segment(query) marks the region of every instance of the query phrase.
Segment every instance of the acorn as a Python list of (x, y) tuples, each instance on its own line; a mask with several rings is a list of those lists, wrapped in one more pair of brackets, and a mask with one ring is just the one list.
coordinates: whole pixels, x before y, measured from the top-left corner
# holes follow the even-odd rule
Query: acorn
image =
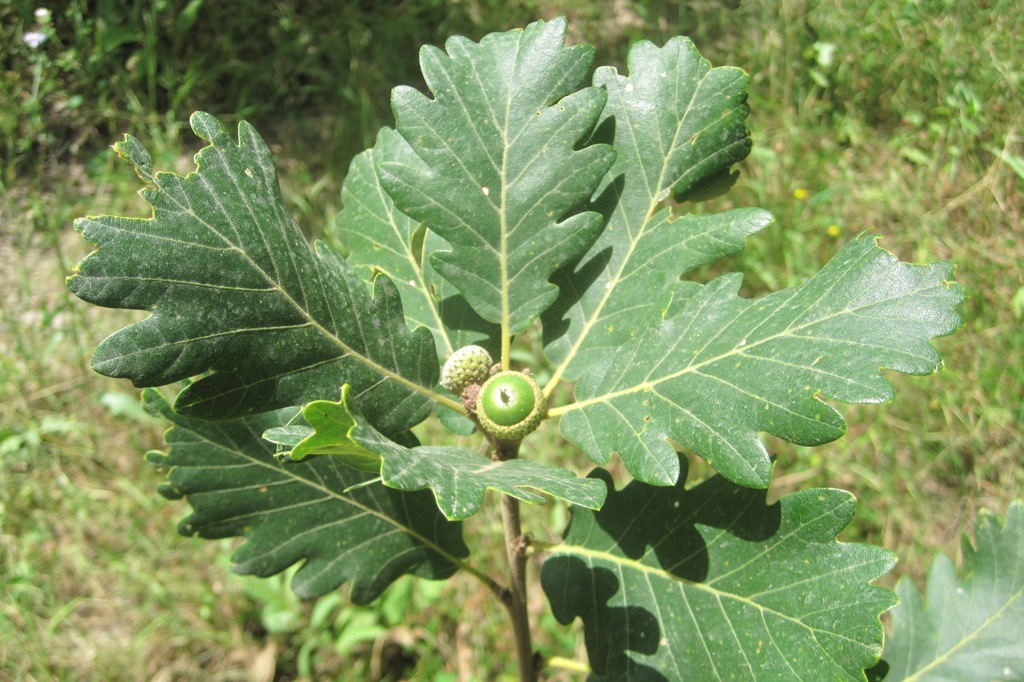
[(500, 440), (509, 441), (518, 441), (534, 431), (542, 420), (546, 412), (546, 402), (545, 397), (532, 377), (524, 373), (513, 371), (502, 371), (490, 377), (482, 386), (477, 397), (475, 413), (482, 429)]
[(484, 348), (474, 345), (470, 345), (461, 348), (448, 356), (442, 370), (440, 384), (458, 397), (468, 385), (484, 383), (490, 375), (490, 371), (493, 361), (490, 355)]

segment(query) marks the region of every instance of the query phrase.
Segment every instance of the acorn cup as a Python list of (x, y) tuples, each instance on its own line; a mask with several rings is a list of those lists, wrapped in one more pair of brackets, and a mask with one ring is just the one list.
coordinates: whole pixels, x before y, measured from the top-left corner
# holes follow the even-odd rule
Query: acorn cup
[(502, 441), (518, 441), (533, 432), (543, 419), (546, 412), (546, 402), (545, 397), (532, 377), (524, 373), (513, 371), (502, 371), (490, 377), (482, 386), (477, 397), (475, 412), (482, 429), (487, 433)]

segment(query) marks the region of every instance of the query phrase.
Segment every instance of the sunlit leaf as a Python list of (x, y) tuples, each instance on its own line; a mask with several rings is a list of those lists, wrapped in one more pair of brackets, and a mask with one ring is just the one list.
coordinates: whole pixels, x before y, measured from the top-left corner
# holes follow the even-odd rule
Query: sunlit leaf
[[(581, 617), (594, 679), (613, 680), (863, 680), (863, 669), (877, 662), (884, 636), (878, 616), (896, 602), (894, 593), (869, 584), (892, 568), (896, 557), (882, 548), (836, 542), (837, 533), (852, 519), (856, 504), (851, 494), (838, 490), (812, 489), (788, 495), (772, 505), (765, 504), (765, 491), (739, 487), (718, 475), (686, 491), (681, 481), (673, 488), (654, 488), (636, 481), (610, 494), (601, 512), (576, 509), (563, 543), (555, 547), (543, 565), (542, 583), (557, 619), (564, 624)], [(611, 484), (610, 475), (599, 469), (593, 475)]]
[(884, 651), (884, 658), (890, 669), (885, 682), (912, 680), (943, 682), (973, 682), (977, 680), (1024, 680), (1024, 503), (1017, 501), (1010, 506), (1004, 524), (987, 511), (980, 514), (975, 532), (976, 547), (964, 538), (962, 578), (958, 578), (952, 563), (945, 555), (939, 555), (932, 565), (924, 598), (910, 579), (902, 578), (896, 588), (902, 604), (892, 611), (891, 632)]
[(96, 348), (92, 367), (105, 375), (130, 378), (137, 386), (159, 386), (202, 375), (179, 396), (174, 408), (183, 413), (208, 418), (229, 418), (337, 395), (341, 383), (351, 383), (362, 413), (382, 430), (393, 434), (407, 429), (429, 414), (438, 371), (437, 357), (428, 331), (407, 329), (398, 293), (387, 278), (377, 279), (373, 295), (347, 264), (322, 243), (312, 249), (285, 210), (269, 150), (252, 127), (242, 122), (237, 143), (213, 117), (198, 112), (191, 119), (196, 134), (212, 143), (196, 154), (197, 171), (186, 176), (163, 172), (152, 175), (148, 154), (129, 136), (117, 149), (153, 185), (140, 193), (155, 209), (150, 220), (110, 216), (79, 219), (75, 225), (98, 249), (80, 263), (67, 284), (76, 295), (97, 305), (150, 311), (150, 317), (116, 332)]
[(422, 163), (405, 140), (391, 128), (381, 128), (375, 147), (358, 155), (352, 162), (343, 187), (344, 208), (337, 220), (338, 235), (350, 253), (346, 261), (369, 281), (382, 272), (392, 280), (401, 294), (404, 311), (410, 327), (423, 326), (432, 331), (441, 361), (445, 354), (469, 344), (483, 345), (495, 354), (499, 345), (498, 327), (477, 316), (454, 287), (436, 273), (427, 256), (435, 251), (446, 251), (451, 249), (446, 241), (397, 209), (381, 185), (378, 172), (384, 162), (400, 163), (422, 169)]
[(740, 276), (725, 276), (705, 286), (691, 284), (673, 301), (662, 322), (623, 344), (598, 365), (593, 365), (577, 384), (576, 402), (560, 409), (562, 434), (582, 447), (593, 460), (603, 465), (617, 452), (634, 478), (668, 486), (679, 476), (675, 442), (703, 458), (733, 482), (756, 487), (768, 486), (771, 462), (757, 434), (767, 432), (802, 445), (815, 445), (835, 440), (845, 432), (845, 420), (824, 398), (850, 403), (884, 402), (893, 398), (892, 387), (879, 368), (925, 375), (942, 367), (941, 358), (928, 340), (954, 331), (962, 322), (952, 309), (965, 298), (961, 288), (951, 282), (953, 267), (946, 262), (922, 266), (906, 265), (875, 244), (875, 237), (865, 236), (851, 242), (807, 283), (754, 300), (737, 296)]
[(607, 90), (608, 98), (597, 137), (613, 143), (618, 155), (601, 188), (597, 206), (610, 216), (607, 228), (586, 255), (571, 267), (560, 272), (553, 281), (561, 288), (559, 300), (543, 315), (547, 357), (559, 365), (555, 378), (577, 379), (586, 368), (600, 362), (626, 339), (657, 323), (683, 287), (680, 275), (743, 249), (746, 236), (771, 223), (771, 214), (759, 209), (739, 209), (711, 215), (676, 215), (664, 204), (672, 191), (682, 194), (722, 174), (748, 154), (751, 144), (745, 123), (747, 74), (733, 67), (711, 68), (688, 39), (675, 38), (660, 48), (648, 42), (637, 43), (629, 52), (629, 75), (619, 75), (613, 67), (599, 67), (593, 82)]
[(496, 461), (468, 448), (449, 446), (424, 446), (408, 448), (387, 439), (354, 414), (348, 404), (348, 389), (346, 385), (339, 401), (316, 401), (306, 406), (302, 412), (307, 426), (291, 426), (271, 431), (265, 435), (269, 440), (287, 447), (279, 454), (298, 460), (317, 454), (333, 456), (362, 471), (379, 472), (384, 485), (404, 490), (431, 489), (443, 514), (450, 519), (463, 519), (477, 512), (484, 500), (487, 489), (493, 489), (530, 503), (546, 503), (549, 496), (597, 510), (605, 500), (606, 488), (602, 482), (591, 479), (581, 479), (569, 470), (525, 459)]
[(581, 211), (615, 156), (609, 145), (579, 145), (595, 126), (605, 102), (605, 91), (594, 87), (578, 89), (592, 64), (593, 48), (587, 45), (564, 46), (566, 23), (560, 19), (532, 24), (526, 29), (488, 35), (479, 44), (457, 36), (448, 40), (445, 51), (425, 46), (421, 52), (421, 67), (433, 99), (410, 87), (395, 88), (392, 99), (397, 128), (420, 158), (420, 163), (388, 162), (381, 167), (381, 181), (403, 212), (423, 222), (451, 245), (451, 250), (434, 251), (429, 257), (439, 273), (453, 284), (481, 317), (501, 325), (506, 333), (520, 333), (557, 297), (558, 289), (548, 281), (554, 271), (581, 255), (592, 244), (602, 226), (600, 214)]

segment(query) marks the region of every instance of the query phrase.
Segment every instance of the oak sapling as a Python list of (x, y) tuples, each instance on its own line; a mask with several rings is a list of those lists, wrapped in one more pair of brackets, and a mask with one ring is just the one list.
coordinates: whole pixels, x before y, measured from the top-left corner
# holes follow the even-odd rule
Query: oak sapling
[[(770, 212), (750, 206), (690, 214), (685, 199), (730, 174), (751, 148), (746, 105), (747, 74), (734, 67), (712, 67), (686, 38), (632, 46), (625, 75), (606, 65), (592, 71), (593, 47), (566, 44), (562, 18), (472, 41), (458, 37), (420, 54), (428, 95), (406, 86), (392, 92), (396, 129), (381, 128), (375, 146), (353, 159), (343, 190), (344, 209), (326, 239), (346, 245), (347, 260), (326, 243), (309, 244), (286, 213), (270, 152), (252, 126), (241, 122), (236, 139), (210, 114), (194, 113), (191, 127), (210, 144), (197, 154), (194, 174), (154, 173), (146, 149), (130, 135), (114, 147), (142, 177), (153, 218), (87, 217), (75, 225), (96, 247), (67, 282), (77, 296), (100, 306), (149, 310), (152, 316), (105, 339), (92, 358), (96, 371), (152, 387), (190, 380), (171, 406), (154, 389), (144, 392), (148, 406), (172, 421), (167, 452), (149, 455), (169, 476), (163, 495), (187, 499), (194, 510), (179, 529), (205, 537), (245, 536), (233, 558), (237, 571), (267, 576), (300, 562), (294, 585), (303, 597), (321, 596), (350, 582), (355, 602), (371, 601), (403, 573), (440, 581), (456, 574), (477, 582), (509, 610), (518, 678), (531, 682), (549, 665), (589, 670), (595, 679), (859, 679), (879, 658), (884, 637), (878, 616), (896, 602), (893, 592), (872, 585), (896, 560), (882, 548), (836, 541), (857, 506), (849, 492), (827, 489), (800, 490), (768, 505), (764, 497), (774, 465), (759, 437), (764, 432), (809, 446), (840, 438), (847, 425), (833, 403), (881, 402), (894, 396), (880, 368), (927, 375), (942, 365), (930, 341), (961, 326), (954, 307), (964, 299), (949, 263), (903, 264), (866, 234), (850, 242), (810, 281), (757, 299), (741, 298), (738, 273), (699, 284), (688, 273), (743, 249), (747, 239), (773, 222)], [(527, 595), (541, 563), (540, 582), (559, 622), (582, 619), (590, 663), (535, 653)], [(491, 489), (502, 510), (507, 570), (492, 573), (465, 545), (462, 532)], [(570, 527), (522, 530), (521, 503), (544, 504), (554, 499), (571, 504)], [(688, 488), (683, 453), (703, 457), (719, 474)], [(553, 427), (521, 440), (550, 418), (577, 455), (551, 462)], [(431, 416), (478, 446), (465, 448), (418, 426)], [(633, 480), (617, 490), (605, 465), (618, 457)]]

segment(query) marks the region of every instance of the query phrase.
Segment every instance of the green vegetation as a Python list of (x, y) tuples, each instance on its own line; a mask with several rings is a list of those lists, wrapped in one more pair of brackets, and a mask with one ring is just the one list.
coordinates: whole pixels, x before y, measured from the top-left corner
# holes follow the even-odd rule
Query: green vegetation
[[(192, 167), (179, 132), (194, 107), (256, 122), (279, 156), (286, 198), (303, 227), (330, 241), (347, 162), (390, 117), (388, 92), (393, 83), (417, 84), (416, 49), (457, 32), (475, 38), (543, 16), (568, 15), (571, 34), (602, 41), (598, 62), (621, 62), (631, 39), (690, 35), (712, 64), (736, 64), (749, 71), (754, 149), (731, 194), (701, 207), (701, 211), (759, 204), (777, 218), (724, 268), (745, 270), (744, 294), (757, 294), (806, 281), (849, 239), (872, 226), (885, 235), (882, 245), (908, 261), (952, 259), (971, 298), (961, 309), (967, 328), (938, 342), (947, 369), (928, 380), (889, 373), (899, 397), (895, 404), (844, 409), (852, 432), (836, 443), (810, 450), (768, 438), (782, 470), (802, 473), (774, 480), (773, 496), (819, 484), (853, 490), (862, 505), (844, 539), (872, 542), (894, 550), (902, 560), (886, 584), (905, 574), (920, 584), (936, 551), (958, 556), (960, 538), (984, 506), (1002, 514), (1014, 498), (1024, 497), (1024, 230), (1021, 64), (1011, 58), (1024, 28), (1024, 12), (1013, 3), (774, 3), (732, 9), (730, 2), (709, 2), (689, 11), (667, 2), (527, 2), (509, 12), (506, 3), (423, 1), (373, 13), (345, 3), (254, 3), (250, 13), (198, 1), (168, 0), (128, 10), (123, 3), (72, 2), (46, 19), (25, 1), (0, 7), (4, 68), (0, 76), (0, 132), (0, 260), (7, 271), (0, 314), (0, 679), (275, 678), (406, 679), (493, 679), (513, 655), (501, 607), (458, 580), (437, 585), (402, 580), (369, 606), (355, 608), (337, 594), (301, 603), (280, 578), (264, 581), (231, 575), (226, 560), (234, 543), (205, 543), (171, 533), (186, 508), (155, 495), (162, 478), (138, 453), (161, 446), (163, 425), (144, 414), (131, 387), (87, 371), (92, 343), (140, 315), (96, 311), (72, 299), (62, 280), (85, 251), (70, 222), (81, 214), (143, 211), (141, 202), (117, 206), (139, 183), (105, 148), (126, 130), (147, 141), (163, 167)], [(582, 637), (547, 618), (538, 647), (547, 654), (582, 647)], [(500, 537), (500, 520), (492, 509), (466, 525), (471, 541)], [(544, 526), (528, 529), (542, 542), (565, 525), (566, 509), (554, 504)], [(456, 600), (479, 619), (468, 625), (446, 607)], [(34, 48), (22, 38), (32, 30), (47, 37)], [(711, 471), (694, 459), (691, 482)]]

